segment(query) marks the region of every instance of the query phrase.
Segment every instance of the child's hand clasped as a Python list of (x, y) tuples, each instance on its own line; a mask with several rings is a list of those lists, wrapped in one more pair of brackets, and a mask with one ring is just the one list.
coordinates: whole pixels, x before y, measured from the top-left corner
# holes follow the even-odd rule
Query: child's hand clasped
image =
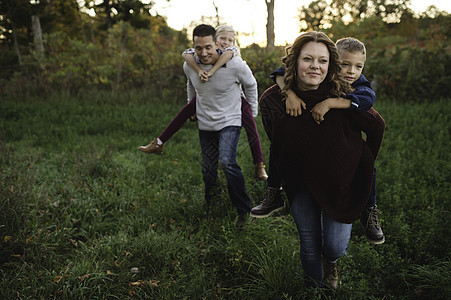
[(286, 100), (286, 113), (290, 115), (296, 117), (301, 115), (302, 113), (302, 109), (306, 110), (306, 105), (304, 101), (296, 96), (293, 96), (287, 95)]
[(313, 118), (316, 123), (319, 124), (323, 121), (324, 121), (324, 115), (330, 110), (328, 102), (326, 100), (316, 104), (312, 109), (311, 111), (312, 115)]
[(208, 72), (204, 70), (200, 70), (198, 74), (201, 81), (202, 82), (204, 83), (208, 81), (209, 75), (209, 73)]

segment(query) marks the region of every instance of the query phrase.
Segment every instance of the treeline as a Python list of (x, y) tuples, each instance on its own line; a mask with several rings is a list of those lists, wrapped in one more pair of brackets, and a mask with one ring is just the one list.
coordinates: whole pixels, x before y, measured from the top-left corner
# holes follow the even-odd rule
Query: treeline
[[(183, 73), (181, 52), (191, 45), (186, 32), (175, 31), (169, 27), (161, 16), (152, 16), (148, 12), (151, 5), (145, 5), (138, 1), (111, 1), (125, 6), (105, 7), (107, 0), (96, 6), (87, 0), (83, 8), (95, 10), (95, 17), (90, 16), (71, 0), (57, 2), (41, 1), (34, 7), (27, 1), (5, 1), (1, 3), (3, 30), (7, 24), (11, 29), (4, 31), (0, 44), (0, 62), (1, 68), (0, 95), (21, 95), (62, 91), (73, 93), (97, 90), (110, 90), (116, 92), (139, 90), (156, 97), (172, 97), (185, 100), (185, 77)], [(334, 40), (347, 36), (357, 37), (366, 44), (368, 53), (364, 73), (372, 82), (379, 98), (388, 98), (400, 101), (412, 100), (421, 101), (432, 101), (450, 96), (451, 47), (449, 42), (451, 18), (448, 13), (430, 9), (421, 15), (405, 14), (396, 23), (390, 23), (381, 16), (375, 15), (345, 23), (342, 18), (332, 19), (326, 24), (311, 28), (326, 31)], [(280, 65), (280, 59), (283, 54), (283, 47), (277, 47), (270, 51), (255, 44), (242, 49), (242, 55), (253, 71), (261, 92), (271, 84), (268, 74)], [(43, 51), (32, 42), (31, 17), (34, 13), (40, 15), (43, 35)], [(17, 11), (20, 3), (36, 11), (27, 11), (28, 19), (18, 18)], [(12, 2), (16, 5), (16, 14), (12, 14)], [(12, 21), (6, 24), (9, 17)], [(9, 3), (9, 8), (4, 6)]]

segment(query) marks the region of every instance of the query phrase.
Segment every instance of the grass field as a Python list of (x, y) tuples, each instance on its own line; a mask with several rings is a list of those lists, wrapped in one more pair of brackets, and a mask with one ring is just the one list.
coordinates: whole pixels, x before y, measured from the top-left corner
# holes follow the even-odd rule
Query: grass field
[[(165, 146), (165, 153), (161, 156), (147, 155), (137, 151), (137, 146), (146, 144), (161, 132), (183, 104), (173, 102), (95, 95), (78, 97), (54, 96), (44, 99), (0, 99), (0, 244), (0, 299), (322, 299), (451, 299), (450, 255), (451, 141), (451, 104), (449, 100), (419, 104), (378, 100), (376, 108), (386, 120), (387, 130), (376, 165), (378, 169), (378, 205), (386, 242), (381, 245), (368, 244), (358, 221), (354, 224), (349, 252), (340, 262), (340, 286), (337, 292), (318, 291), (304, 287), (297, 233), (291, 215), (251, 220), (243, 232), (235, 228), (236, 212), (227, 199), (225, 208), (206, 216), (203, 206), (203, 187), (197, 124), (188, 122)], [(251, 156), (244, 130), (239, 143), (239, 160), (253, 204), (258, 204), (266, 184), (254, 180)], [(269, 145), (258, 116), (257, 122), (266, 159)]]

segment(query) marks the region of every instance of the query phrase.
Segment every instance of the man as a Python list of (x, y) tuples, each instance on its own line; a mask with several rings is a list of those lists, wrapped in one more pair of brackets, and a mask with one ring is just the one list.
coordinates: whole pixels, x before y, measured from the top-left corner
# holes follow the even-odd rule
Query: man
[[(218, 159), (226, 177), (230, 199), (237, 209), (238, 217), (237, 225), (242, 229), (246, 219), (246, 215), (250, 212), (251, 202), (246, 192), (244, 180), (241, 170), (236, 161), (237, 149), (241, 128), (241, 84), (246, 93), (246, 98), (252, 109), (254, 118), (258, 114), (257, 91), (257, 83), (246, 63), (238, 56), (234, 57), (221, 68), (205, 83), (201, 82), (197, 72), (185, 63), (183, 67), (187, 78), (187, 95), (189, 100), (196, 96), (196, 108), (199, 130), (199, 135), (203, 162), (202, 171), (205, 188), (205, 199), (208, 206), (218, 190)], [(203, 69), (208, 71), (212, 67), (219, 57), (215, 40), (215, 29), (211, 26), (203, 24), (196, 27), (193, 32), (193, 42), (195, 50)]]

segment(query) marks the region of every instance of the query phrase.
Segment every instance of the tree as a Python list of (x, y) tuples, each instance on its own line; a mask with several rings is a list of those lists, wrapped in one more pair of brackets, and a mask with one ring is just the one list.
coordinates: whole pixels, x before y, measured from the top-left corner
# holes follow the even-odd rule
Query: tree
[(56, 1), (44, 0), (33, 6), (34, 11), (33, 15), (38, 15), (42, 26), (43, 33), (48, 33), (57, 31), (66, 33), (70, 37), (76, 37), (78, 38), (82, 36), (80, 10), (77, 0), (64, 0)]
[(145, 3), (139, 0), (104, 0), (100, 3), (96, 5), (96, 1), (91, 0), (89, 1), (85, 0), (85, 7), (89, 9), (93, 9), (97, 18), (101, 21), (102, 24), (101, 29), (110, 29), (115, 24), (120, 21), (129, 22), (134, 28), (150, 28), (151, 19), (150, 10), (153, 6), (153, 2)]
[(265, 0), (268, 14), (267, 21), (267, 49), (269, 50), (274, 48), (275, 47), (275, 43), (274, 22), (274, 8), (275, 0)]
[(314, 30), (319, 30), (324, 24), (327, 19), (327, 15), (325, 12), (328, 6), (327, 1), (323, 0), (312, 1), (308, 6), (303, 6), (300, 11), (300, 21), (301, 19), (300, 29), (301, 31)]
[(219, 10), (217, 5), (216, 5), (215, 1), (213, 1), (213, 5), (215, 9), (216, 15), (216, 26), (217, 28), (220, 24)]
[[(12, 34), (13, 39), (14, 47), (17, 57), (18, 62), (21, 67), (22, 63), (22, 58), (17, 36), (17, 30), (14, 19), (13, 15), (13, 11), (9, 0), (6, 0), (6, 19), (10, 21), (9, 22), (11, 29), (10, 31)], [(8, 22), (1, 23), (3, 23), (1, 26), (3, 30), (2, 35), (6, 34), (8, 32), (7, 27)], [(2, 20), (5, 20), (5, 17), (3, 17)]]
[(323, 29), (335, 22), (342, 22), (346, 24), (356, 24), (364, 19), (376, 18), (382, 20), (385, 24), (394, 23), (399, 23), (402, 18), (413, 15), (408, 6), (411, 0), (333, 0), (329, 1), (325, 0), (317, 0), (312, 2), (307, 6), (303, 6), (300, 11), (301, 30), (314, 30)]

